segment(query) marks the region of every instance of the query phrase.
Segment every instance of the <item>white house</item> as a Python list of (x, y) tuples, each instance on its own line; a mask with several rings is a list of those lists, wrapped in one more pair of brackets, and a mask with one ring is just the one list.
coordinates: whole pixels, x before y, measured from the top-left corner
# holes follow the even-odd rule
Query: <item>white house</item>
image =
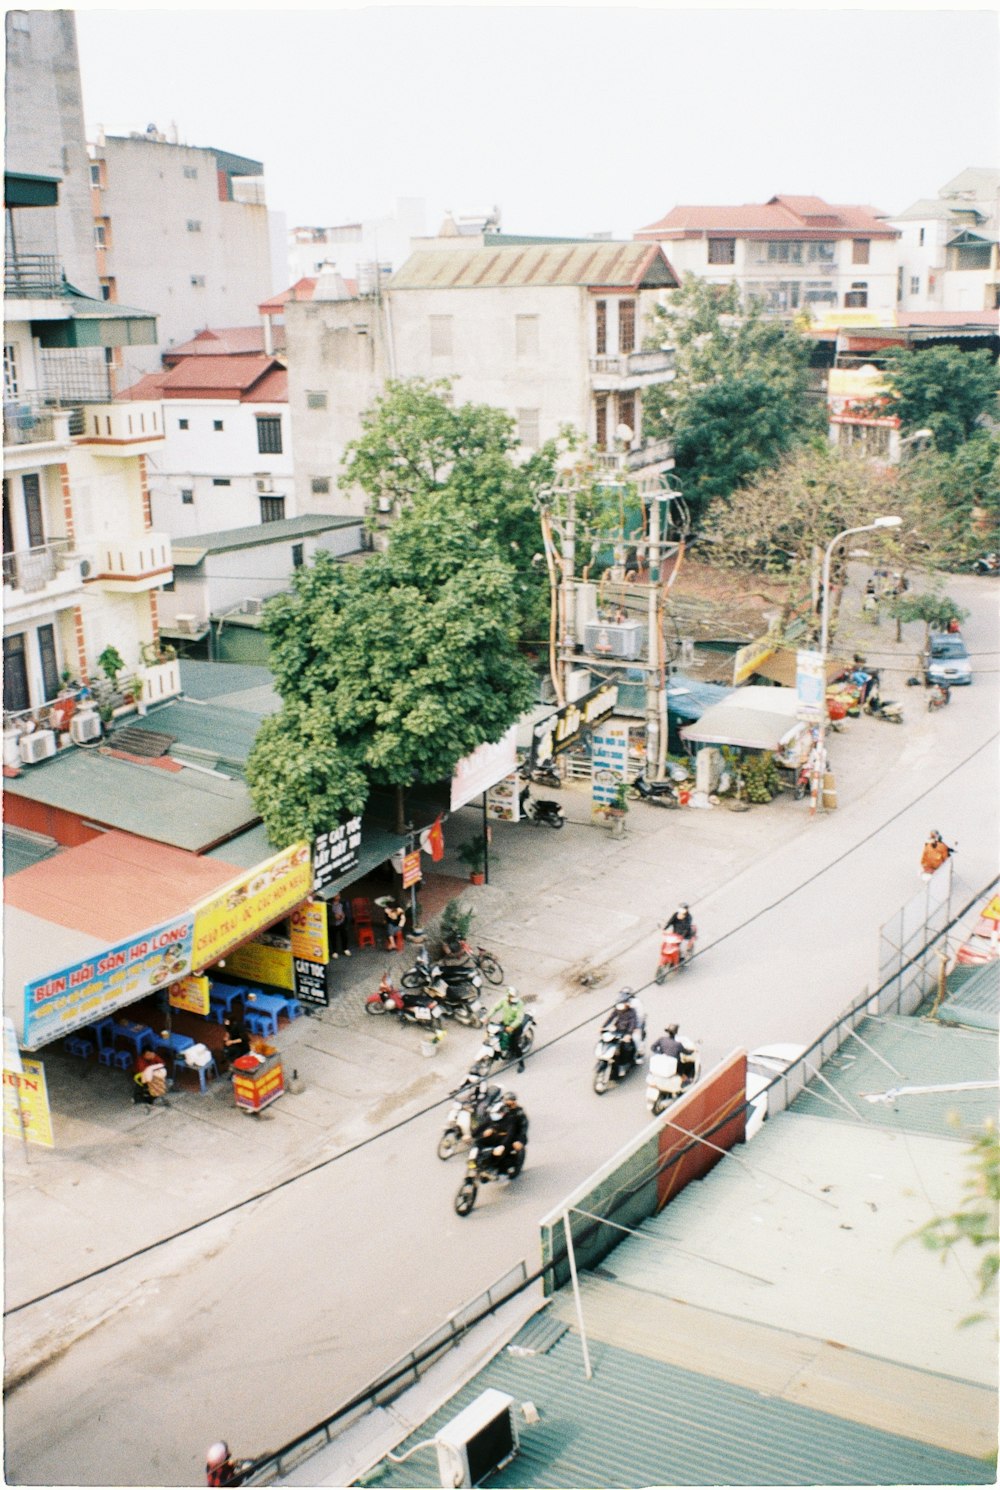
[(896, 305), (898, 231), (869, 206), (833, 206), (814, 196), (776, 195), (764, 203), (729, 206), (677, 206), (656, 222), (637, 231), (636, 239), (661, 243), (678, 275), (689, 273), (719, 285), (737, 281), (743, 294), (760, 299), (774, 312), (791, 314), (809, 311), (819, 317), (836, 310), (891, 309)]
[(967, 168), (939, 189), (937, 198), (920, 199), (891, 221), (900, 234), (899, 305), (905, 311), (969, 311), (996, 310), (1000, 304), (1000, 170), (988, 168)]

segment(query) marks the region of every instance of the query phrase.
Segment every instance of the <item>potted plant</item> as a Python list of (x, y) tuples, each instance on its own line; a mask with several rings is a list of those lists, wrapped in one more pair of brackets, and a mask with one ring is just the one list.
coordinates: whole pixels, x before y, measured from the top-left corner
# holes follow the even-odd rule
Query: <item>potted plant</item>
[(625, 829), (625, 820), (629, 809), (628, 794), (629, 789), (627, 781), (622, 780), (615, 784), (613, 800), (606, 810), (606, 814), (611, 826), (612, 836), (619, 838), (623, 837)]
[(108, 644), (98, 658), (98, 665), (110, 684), (112, 691), (116, 689), (118, 676), (124, 670), (125, 664), (120, 652), (112, 645)]
[(481, 886), (485, 881), (485, 863), (486, 841), (484, 835), (480, 834), (458, 847), (458, 854), (461, 860), (468, 866), (470, 883)]
[(165, 643), (158, 641), (143, 642), (140, 647), (140, 656), (143, 666), (152, 667), (175, 660), (178, 654), (175, 646), (170, 643)]
[(439, 933), (443, 950), (457, 948), (467, 937), (475, 913), (473, 909), (462, 906), (457, 898), (448, 902), (440, 918)]

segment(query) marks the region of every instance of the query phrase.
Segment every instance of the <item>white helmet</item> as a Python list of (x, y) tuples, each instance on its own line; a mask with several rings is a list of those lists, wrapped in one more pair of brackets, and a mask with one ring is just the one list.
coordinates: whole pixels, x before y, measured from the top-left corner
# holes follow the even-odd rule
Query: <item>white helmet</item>
[(224, 1463), (229, 1456), (229, 1449), (227, 1443), (223, 1441), (217, 1441), (208, 1448), (206, 1455), (206, 1462), (208, 1467), (216, 1467)]

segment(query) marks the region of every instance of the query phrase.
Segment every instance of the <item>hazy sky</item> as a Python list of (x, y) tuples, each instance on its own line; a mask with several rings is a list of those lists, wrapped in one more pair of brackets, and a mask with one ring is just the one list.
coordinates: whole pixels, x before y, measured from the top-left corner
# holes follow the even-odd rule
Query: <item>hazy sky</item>
[(103, 9), (85, 6), (76, 11), (86, 122), (113, 135), (176, 122), (181, 142), (219, 147), (264, 160), (269, 206), (286, 214), (288, 226), (330, 224), (386, 214), (400, 195), (426, 198), (431, 231), (445, 209), (501, 207), (505, 231), (568, 234), (607, 230), (625, 238), (679, 204), (762, 201), (777, 192), (806, 194), (898, 212), (966, 167), (1000, 164), (998, 12), (981, 8), (683, 8), (660, 2), (644, 6), (550, 5), (377, 5), (316, 9)]

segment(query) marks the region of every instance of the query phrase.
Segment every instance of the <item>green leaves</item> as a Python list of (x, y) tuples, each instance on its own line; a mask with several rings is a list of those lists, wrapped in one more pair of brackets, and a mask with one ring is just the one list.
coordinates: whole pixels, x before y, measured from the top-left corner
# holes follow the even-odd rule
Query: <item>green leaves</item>
[(997, 396), (1000, 389), (1000, 372), (988, 350), (968, 352), (954, 346), (934, 346), (924, 349), (894, 349), (886, 356), (886, 371), (891, 390), (890, 411), (899, 416), (904, 434), (923, 428), (932, 429), (937, 450), (943, 453), (953, 452), (976, 431), (984, 417), (997, 417)]

